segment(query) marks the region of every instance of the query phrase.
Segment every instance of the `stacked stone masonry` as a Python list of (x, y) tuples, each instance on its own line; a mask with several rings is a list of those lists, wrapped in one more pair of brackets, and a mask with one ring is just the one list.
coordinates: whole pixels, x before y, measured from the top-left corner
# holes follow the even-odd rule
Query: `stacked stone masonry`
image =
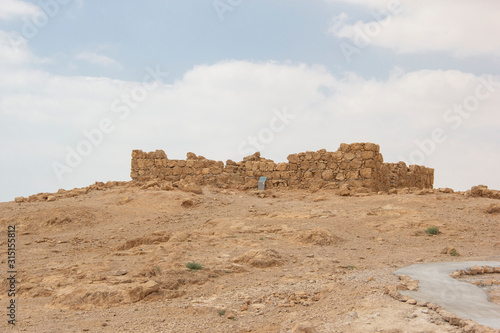
[(288, 163), (277, 163), (261, 157), (259, 152), (247, 157), (240, 162), (236, 162), (229, 160), (225, 163), (207, 159), (202, 156), (197, 156), (193, 153), (187, 153), (187, 160), (174, 160), (168, 159), (164, 151), (146, 152), (137, 149), (132, 152), (131, 179), (138, 181), (158, 180), (195, 182), (200, 185), (212, 184), (221, 187), (241, 187), (250, 188), (257, 187), (257, 180), (263, 176), (267, 177), (266, 187), (329, 188), (335, 189), (341, 187), (345, 184), (350, 187), (363, 188), (373, 191), (387, 191), (393, 188), (413, 187), (418, 188), (433, 188), (434, 169), (416, 165), (406, 166), (405, 162), (393, 163), (383, 163), (383, 158), (378, 145), (371, 143), (355, 143), (351, 144), (342, 144), (336, 152), (329, 152), (323, 149), (315, 152), (311, 151), (288, 155)]

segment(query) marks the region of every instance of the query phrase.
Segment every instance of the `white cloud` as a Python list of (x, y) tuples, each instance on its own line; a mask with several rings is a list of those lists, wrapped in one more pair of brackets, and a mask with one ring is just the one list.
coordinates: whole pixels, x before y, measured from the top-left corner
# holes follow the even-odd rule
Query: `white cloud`
[[(330, 30), (337, 37), (350, 39), (354, 44), (354, 40), (367, 39), (371, 45), (392, 49), (401, 54), (435, 52), (445, 52), (456, 57), (466, 57), (480, 55), (500, 55), (500, 27), (500, 2), (484, 0), (475, 1), (463, 0), (447, 0), (435, 1), (431, 0), (409, 1), (336, 0), (326, 0), (332, 2), (346, 2), (360, 5), (375, 13), (386, 12), (381, 16), (386, 18), (381, 21), (375, 18), (365, 22), (360, 21), (349, 24), (345, 14), (337, 17)], [(388, 17), (389, 9), (397, 3), (401, 3), (400, 10)], [(381, 25), (376, 23), (380, 21)]]
[(75, 57), (75, 59), (80, 60), (82, 60), (92, 64), (104, 67), (109, 67), (122, 68), (122, 66), (115, 60), (107, 56), (99, 54), (94, 52), (88, 51), (83, 51), (85, 52), (78, 53)]
[(20, 17), (27, 16), (33, 16), (41, 12), (39, 7), (30, 3), (18, 0), (2, 0), (0, 8), (0, 19), (8, 20)]
[(14, 32), (8, 33), (0, 30), (0, 68), (8, 68), (14, 66), (24, 65), (28, 66), (37, 60), (30, 50), (26, 41), (20, 34)]

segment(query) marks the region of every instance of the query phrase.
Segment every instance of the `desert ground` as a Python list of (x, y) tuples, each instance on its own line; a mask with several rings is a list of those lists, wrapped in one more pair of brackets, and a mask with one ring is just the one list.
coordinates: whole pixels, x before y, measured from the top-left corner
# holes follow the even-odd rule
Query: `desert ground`
[[(472, 197), (464, 193), (435, 190), (413, 191), (405, 189), (396, 194), (368, 193), (341, 196), (333, 191), (315, 191), (290, 189), (242, 190), (151, 183), (109, 182), (95, 184), (86, 188), (34, 196), (24, 202), (0, 203), (0, 226), (4, 232), (0, 246), (7, 250), (7, 226), (15, 226), (16, 262), (16, 326), (8, 324), (7, 310), (9, 289), (7, 251), (0, 257), (3, 279), (0, 303), (5, 314), (1, 315), (0, 331), (41, 332), (412, 332), (488, 332), (493, 331), (469, 321), (450, 320), (437, 309), (398, 296), (397, 289), (413, 288), (411, 282), (401, 280), (392, 273), (399, 269), (417, 263), (500, 260), (500, 200)], [(500, 273), (459, 277), (474, 282), (489, 293), (492, 302), (500, 304)], [(433, 236), (424, 231), (431, 226), (439, 227), (439, 233)]]

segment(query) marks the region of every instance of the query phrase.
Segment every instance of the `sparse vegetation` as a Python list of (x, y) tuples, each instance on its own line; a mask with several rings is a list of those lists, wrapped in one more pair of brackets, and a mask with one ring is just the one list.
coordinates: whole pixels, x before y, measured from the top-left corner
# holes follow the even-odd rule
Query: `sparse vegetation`
[(185, 266), (191, 270), (197, 271), (196, 270), (202, 269), (202, 265), (200, 263), (194, 262), (188, 262)]
[(428, 234), (433, 235), (437, 235), (439, 232), (439, 228), (435, 226), (432, 226), (428, 228), (424, 231)]
[(346, 267), (347, 269), (352, 270), (356, 269), (356, 266), (352, 265), (350, 265)]
[(219, 310), (218, 313), (219, 316), (223, 316), (224, 315), (226, 311), (224, 310)]
[(460, 254), (455, 249), (451, 251), (450, 254), (452, 256), (460, 256)]

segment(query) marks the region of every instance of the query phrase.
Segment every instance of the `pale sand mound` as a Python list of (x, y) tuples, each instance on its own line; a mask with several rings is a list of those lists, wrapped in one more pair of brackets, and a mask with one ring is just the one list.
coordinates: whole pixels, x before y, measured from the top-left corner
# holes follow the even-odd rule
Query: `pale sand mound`
[(280, 266), (284, 265), (285, 261), (280, 254), (276, 251), (272, 249), (267, 249), (263, 250), (252, 250), (248, 251), (232, 260), (237, 263), (244, 263), (254, 267), (262, 268)]
[(340, 239), (327, 230), (322, 228), (316, 228), (311, 230), (303, 230), (298, 233), (294, 238), (300, 242), (306, 244), (310, 244), (323, 246), (330, 245), (337, 243)]

